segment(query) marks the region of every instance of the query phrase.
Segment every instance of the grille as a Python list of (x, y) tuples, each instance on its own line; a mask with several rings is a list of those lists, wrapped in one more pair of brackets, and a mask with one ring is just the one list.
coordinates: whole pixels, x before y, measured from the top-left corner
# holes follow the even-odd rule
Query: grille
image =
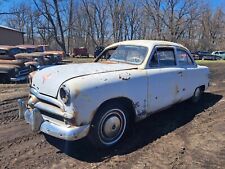
[(46, 116), (50, 117), (54, 119), (56, 119), (60, 121), (64, 122), (64, 118), (61, 116), (54, 114), (41, 110), (40, 109), (40, 113)]
[(17, 77), (21, 76), (25, 76), (29, 74), (30, 72), (29, 68), (24, 68), (18, 72)]

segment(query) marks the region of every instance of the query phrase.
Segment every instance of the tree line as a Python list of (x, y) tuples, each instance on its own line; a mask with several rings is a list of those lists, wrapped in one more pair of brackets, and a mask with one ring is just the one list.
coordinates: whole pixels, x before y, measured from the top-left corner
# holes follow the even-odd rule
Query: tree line
[(3, 16), (4, 21), (8, 26), (19, 30), (25, 32), (25, 43), (30, 44), (48, 44), (54, 48), (59, 48), (67, 53), (72, 51), (73, 47), (86, 47), (92, 52), (96, 46), (105, 46), (112, 43), (125, 40), (142, 39), (165, 40), (181, 43), (194, 51), (199, 50), (209, 51), (214, 50), (225, 50), (225, 43), (223, 43), (225, 35), (225, 16), (222, 8), (212, 9), (208, 4), (198, 0), (110, 0), (35, 0), (31, 1), (24, 1), (5, 12), (11, 14)]

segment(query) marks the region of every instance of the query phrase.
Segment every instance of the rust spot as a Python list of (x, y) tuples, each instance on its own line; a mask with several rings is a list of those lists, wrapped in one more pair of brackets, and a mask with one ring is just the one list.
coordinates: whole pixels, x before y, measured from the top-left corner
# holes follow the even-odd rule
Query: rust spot
[(140, 103), (138, 102), (137, 101), (134, 105), (134, 108), (136, 108), (140, 107)]
[(180, 92), (179, 89), (178, 85), (176, 85), (176, 94), (178, 94)]
[(101, 61), (102, 64), (116, 64), (118, 62), (111, 61), (107, 60), (109, 61)]
[(75, 97), (79, 96), (80, 94), (80, 90), (79, 89), (75, 89)]
[(129, 80), (131, 77), (130, 78), (130, 73), (124, 72), (126, 73), (122, 73), (119, 75), (119, 79), (125, 80)]
[(44, 84), (46, 80), (48, 80), (52, 75), (52, 73), (50, 73), (43, 75), (42, 80), (43, 80), (42, 83)]

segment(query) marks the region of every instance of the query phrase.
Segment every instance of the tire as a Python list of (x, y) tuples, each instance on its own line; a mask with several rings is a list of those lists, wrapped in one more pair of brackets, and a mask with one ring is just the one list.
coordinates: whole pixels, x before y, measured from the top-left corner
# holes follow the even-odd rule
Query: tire
[(95, 147), (102, 148), (108, 148), (113, 146), (117, 144), (126, 134), (129, 128), (129, 123), (130, 123), (128, 111), (124, 106), (116, 102), (111, 102), (113, 103), (103, 105), (97, 112), (93, 119), (88, 137), (91, 142)]
[(1, 83), (5, 84), (10, 83), (10, 77), (6, 74), (2, 74), (4, 75), (0, 75), (0, 83)]
[(196, 88), (194, 93), (191, 99), (192, 103), (198, 103), (200, 100), (202, 96), (203, 92), (204, 91), (200, 88), (202, 87), (197, 87), (199, 88)]

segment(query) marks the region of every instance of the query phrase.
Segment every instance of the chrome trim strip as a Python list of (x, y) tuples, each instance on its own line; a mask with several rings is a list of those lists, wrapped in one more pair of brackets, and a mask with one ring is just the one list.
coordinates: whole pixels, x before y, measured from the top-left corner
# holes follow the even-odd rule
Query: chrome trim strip
[(65, 111), (63, 103), (62, 103), (59, 101), (57, 99), (46, 96), (39, 93), (33, 88), (31, 88), (30, 91), (30, 93), (34, 95), (38, 98), (43, 100), (47, 100), (46, 101), (51, 103), (59, 107), (64, 111)]
[(64, 111), (63, 113), (62, 110), (54, 106), (41, 102), (37, 102), (34, 106), (36, 108), (47, 112), (50, 113), (57, 115), (63, 116), (64, 115)]
[(36, 108), (40, 110), (45, 111), (52, 114), (59, 115), (63, 117), (68, 119), (72, 119), (74, 117), (74, 113), (63, 112), (62, 110), (54, 106), (50, 105), (46, 103), (41, 102), (37, 102), (34, 106)]

